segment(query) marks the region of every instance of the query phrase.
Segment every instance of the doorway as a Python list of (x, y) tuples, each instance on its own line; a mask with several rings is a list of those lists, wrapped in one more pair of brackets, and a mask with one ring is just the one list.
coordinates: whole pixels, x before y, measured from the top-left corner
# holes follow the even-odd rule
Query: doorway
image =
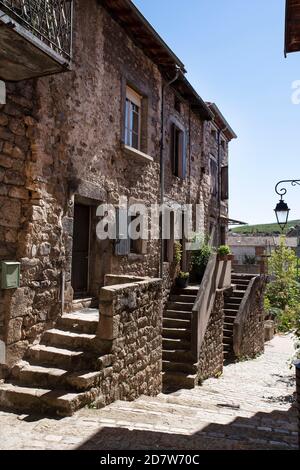
[(90, 244), (90, 231), (91, 221), (90, 206), (81, 204), (75, 203), (74, 210), (73, 246), (72, 257), (72, 287), (74, 291), (74, 298), (79, 298), (84, 297), (88, 294), (89, 288), (89, 266)]

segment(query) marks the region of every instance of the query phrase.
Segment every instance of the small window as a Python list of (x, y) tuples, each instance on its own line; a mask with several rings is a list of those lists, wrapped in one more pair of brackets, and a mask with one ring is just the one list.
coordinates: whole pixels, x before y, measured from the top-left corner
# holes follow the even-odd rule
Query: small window
[(216, 197), (218, 196), (218, 165), (216, 160), (212, 155), (210, 158), (210, 168), (211, 188), (211, 194)]
[(221, 143), (221, 147), (223, 150), (224, 152), (226, 149), (226, 144), (225, 140), (222, 140)]
[(173, 174), (178, 177), (184, 179), (186, 176), (186, 164), (185, 141), (185, 136), (184, 131), (180, 129), (174, 124), (172, 126), (172, 160)]
[(217, 139), (217, 131), (214, 129), (211, 130), (211, 135), (214, 140), (216, 141)]
[(133, 90), (127, 86), (126, 91), (126, 98), (125, 121), (125, 144), (138, 150), (140, 150), (141, 140), (141, 113), (142, 97)]
[(182, 104), (179, 98), (175, 94), (174, 101), (174, 107), (176, 111), (180, 114), (182, 109)]
[[(130, 253), (137, 254), (139, 254), (141, 251), (141, 239), (136, 239), (138, 240), (133, 239), (130, 237)], [(137, 215), (129, 216), (129, 223), (133, 222), (135, 220), (139, 217), (140, 214), (135, 214)], [(140, 224), (139, 224), (136, 229), (137, 232), (140, 232), (141, 229)], [(129, 235), (130, 236), (130, 232)]]
[(229, 183), (228, 170), (228, 166), (225, 166), (221, 168), (221, 196), (222, 200), (228, 200), (229, 196)]

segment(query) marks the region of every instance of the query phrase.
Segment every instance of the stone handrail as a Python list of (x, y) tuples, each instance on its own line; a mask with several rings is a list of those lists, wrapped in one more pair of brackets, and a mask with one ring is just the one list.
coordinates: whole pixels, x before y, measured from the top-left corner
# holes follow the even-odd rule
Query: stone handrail
[(243, 349), (242, 351), (243, 339), (247, 320), (252, 311), (256, 308), (257, 300), (257, 294), (265, 283), (265, 276), (258, 275), (253, 277), (248, 286), (241, 303), (233, 326), (233, 347), (235, 356), (239, 357), (243, 356)]
[(157, 309), (161, 311), (162, 317), (162, 298), (161, 294), (162, 286), (162, 280), (154, 278), (145, 278), (132, 276), (110, 275), (105, 275), (105, 286), (100, 289), (99, 304), (100, 316), (97, 334), (98, 338), (104, 341), (112, 342), (122, 335), (121, 331), (122, 327), (121, 314), (128, 313), (139, 315), (151, 302), (157, 304)]
[(192, 314), (192, 336), (191, 340), (192, 346), (192, 352), (196, 362), (198, 360), (205, 334), (212, 311), (215, 302), (216, 294), (219, 289), (230, 288), (231, 284), (231, 260), (220, 260), (216, 254), (212, 254), (209, 259), (202, 282), (199, 289), (196, 300), (193, 307)]

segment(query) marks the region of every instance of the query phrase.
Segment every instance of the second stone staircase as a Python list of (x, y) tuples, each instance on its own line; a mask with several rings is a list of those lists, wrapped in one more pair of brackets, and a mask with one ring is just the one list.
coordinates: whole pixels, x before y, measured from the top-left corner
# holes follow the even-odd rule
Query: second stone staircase
[(233, 289), (231, 294), (225, 296), (224, 309), (224, 320), (223, 339), (223, 343), (224, 361), (228, 362), (234, 359), (233, 342), (233, 329), (235, 320), (246, 291), (250, 282), (254, 276), (249, 274), (240, 274), (232, 273), (232, 281)]
[(197, 366), (194, 362), (191, 350), (191, 321), (192, 309), (198, 293), (199, 286), (191, 286), (183, 289), (175, 288), (171, 295), (164, 312), (163, 321), (163, 351), (162, 355), (163, 375), (163, 380), (166, 387), (174, 387), (181, 386), (187, 388), (191, 388), (195, 386), (197, 379)]

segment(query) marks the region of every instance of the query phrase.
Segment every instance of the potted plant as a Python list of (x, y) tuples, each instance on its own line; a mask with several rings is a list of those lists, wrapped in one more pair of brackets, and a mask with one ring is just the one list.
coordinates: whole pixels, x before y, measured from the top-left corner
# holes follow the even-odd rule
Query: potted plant
[(180, 271), (177, 278), (176, 279), (176, 283), (177, 287), (181, 288), (185, 288), (188, 286), (189, 280), (189, 273), (187, 272)]
[(218, 257), (220, 261), (231, 260), (233, 259), (233, 255), (232, 254), (229, 246), (227, 245), (220, 245), (217, 252), (218, 253)]
[(182, 257), (182, 246), (180, 242), (178, 241), (177, 240), (174, 244), (174, 262), (178, 265), (180, 264)]
[(204, 275), (207, 264), (210, 257), (212, 253), (212, 247), (205, 242), (203, 242), (198, 250), (194, 250), (192, 253), (192, 276), (195, 281), (197, 281), (201, 282)]

